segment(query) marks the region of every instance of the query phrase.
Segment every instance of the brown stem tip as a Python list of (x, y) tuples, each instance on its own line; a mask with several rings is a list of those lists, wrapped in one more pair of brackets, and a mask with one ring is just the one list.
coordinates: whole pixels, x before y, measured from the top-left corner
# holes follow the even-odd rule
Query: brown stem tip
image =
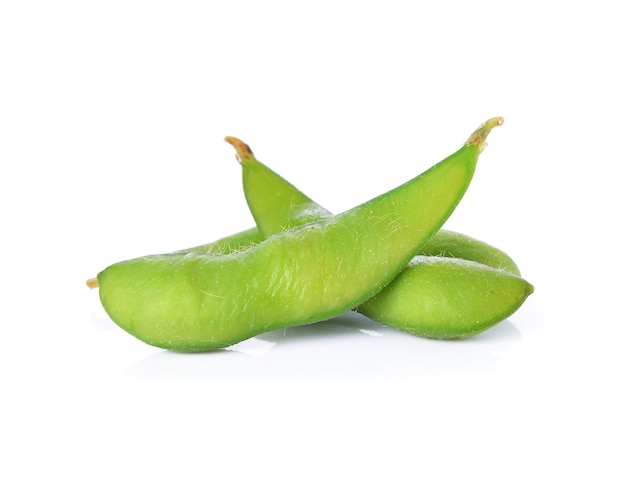
[(490, 132), (493, 128), (501, 125), (505, 122), (503, 117), (495, 117), (490, 119), (484, 123), (477, 129), (473, 133), (468, 140), (465, 145), (468, 146), (478, 145), (480, 152), (481, 152), (486, 148), (487, 144), (486, 139)]
[(225, 141), (231, 144), (235, 148), (237, 160), (241, 163), (243, 161), (249, 160), (254, 158), (254, 155), (249, 146), (239, 139), (235, 137), (231, 136), (225, 137)]
[(98, 279), (96, 278), (91, 278), (86, 281), (86, 285), (91, 289), (93, 289), (98, 288), (99, 284)]

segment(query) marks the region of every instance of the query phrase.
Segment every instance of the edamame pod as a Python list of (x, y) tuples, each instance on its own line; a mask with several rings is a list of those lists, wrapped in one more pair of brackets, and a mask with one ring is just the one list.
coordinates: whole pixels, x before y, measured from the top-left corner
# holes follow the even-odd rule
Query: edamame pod
[(272, 329), (306, 324), (330, 318), (353, 308), (376, 294), (394, 278), (433, 234), (439, 229), (460, 201), (471, 181), (479, 155), (492, 128), (502, 123), (502, 118), (494, 118), (482, 125), (458, 151), (405, 184), (341, 214), (276, 235), (243, 252), (221, 255), (194, 252), (148, 256), (118, 263), (108, 267), (89, 282), (92, 287), (98, 286), (101, 303), (113, 321), (129, 333), (149, 344), (168, 349), (184, 351), (208, 351), (225, 347)]
[(429, 256), (448, 257), (457, 258), (479, 263), (489, 266), (495, 269), (521, 276), (519, 268), (513, 259), (505, 252), (489, 244), (458, 232), (442, 229), (428, 240), (420, 252), (421, 255)]
[(237, 138), (229, 136), (224, 139), (235, 148), (238, 160), (242, 168), (242, 180), (246, 201), (261, 235), (265, 238), (304, 224), (316, 222), (332, 216), (331, 212), (317, 203), (271, 169), (256, 159), (249, 146)]
[[(265, 238), (295, 227), (330, 217), (332, 213), (313, 200), (288, 181), (257, 159), (247, 144), (234, 137), (226, 137), (226, 141), (233, 145), (242, 168), (242, 181), (246, 200), (261, 236)], [(520, 275), (519, 268), (510, 256), (497, 248), (479, 240), (457, 232), (441, 229), (430, 238), (419, 251), (419, 255), (425, 255), (460, 258), (481, 263), (505, 271)]]
[(471, 261), (447, 257), (417, 256), (409, 264), (388, 286), (375, 296), (358, 306), (357, 311), (379, 322), (410, 333), (424, 337), (442, 339), (454, 339), (475, 335), (488, 329), (513, 314), (533, 291), (533, 286), (519, 276)]
[[(517, 265), (506, 253), (485, 243), (462, 234), (440, 229), (425, 245), (399, 276), (378, 294), (357, 307), (357, 311), (379, 322), (419, 336), (442, 339), (459, 338), (481, 333), (514, 313), (533, 291), (533, 286), (521, 278)], [(331, 214), (279, 175), (256, 159), (249, 147), (238, 139), (228, 136), (227, 141), (235, 147), (242, 170), (242, 176), (246, 199), (259, 229), (266, 237), (295, 225), (310, 222), (311, 216), (318, 213), (325, 219)]]

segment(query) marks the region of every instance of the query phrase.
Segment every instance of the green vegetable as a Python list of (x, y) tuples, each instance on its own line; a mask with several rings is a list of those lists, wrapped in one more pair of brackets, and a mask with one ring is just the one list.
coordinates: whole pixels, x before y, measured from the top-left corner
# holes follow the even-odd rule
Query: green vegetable
[(486, 144), (485, 139), (492, 128), (502, 123), (502, 119), (494, 118), (482, 125), (458, 151), (405, 184), (341, 214), (276, 235), (244, 251), (221, 255), (196, 252), (153, 255), (118, 263), (108, 267), (87, 283), (92, 287), (98, 286), (102, 305), (113, 321), (129, 333), (149, 344), (168, 349), (184, 351), (207, 351), (225, 347), (272, 329), (306, 324), (330, 318), (353, 308), (376, 294), (396, 277), (427, 240), (439, 229), (460, 201), (472, 179), (479, 154)]
[(458, 258), (483, 264), (502, 271), (508, 272), (517, 276), (521, 275), (518, 266), (510, 256), (501, 250), (484, 242), (463, 234), (444, 229), (440, 229), (424, 246), (419, 253), (422, 255), (428, 256), (449, 257)]
[[(255, 238), (259, 240), (308, 223), (313, 223), (332, 216), (331, 212), (317, 203), (256, 158), (247, 144), (234, 137), (225, 138), (237, 150), (237, 158), (242, 167), (242, 179), (245, 197), (258, 229), (255, 233), (253, 229), (247, 231), (255, 234)], [(493, 246), (464, 234), (444, 229), (441, 229), (424, 244), (419, 251), (420, 255), (460, 258), (481, 263), (520, 276), (519, 268), (509, 255)], [(238, 238), (238, 234), (226, 238)]]
[(375, 296), (358, 307), (359, 312), (375, 320), (406, 332), (429, 338), (446, 339), (460, 338), (479, 334), (513, 314), (533, 291), (533, 286), (517, 275), (492, 268), (486, 265), (466, 260), (446, 257), (416, 256), (409, 264), (388, 286)]
[[(462, 234), (440, 229), (421, 249), (419, 253), (392, 283), (374, 297), (358, 306), (357, 311), (382, 323), (416, 335), (433, 338), (457, 338), (478, 334), (513, 314), (533, 291), (533, 286), (520, 277), (518, 266), (507, 254), (492, 246)], [(258, 160), (247, 145), (234, 137), (227, 137), (227, 141), (235, 147), (241, 167), (245, 196), (259, 230), (265, 238), (295, 226), (331, 216), (329, 212)]]

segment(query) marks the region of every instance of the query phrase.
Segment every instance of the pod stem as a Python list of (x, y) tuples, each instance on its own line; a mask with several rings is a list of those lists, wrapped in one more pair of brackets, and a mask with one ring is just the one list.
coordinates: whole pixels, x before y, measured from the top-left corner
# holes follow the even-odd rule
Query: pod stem
[(254, 159), (254, 155), (249, 146), (239, 139), (235, 137), (231, 136), (226, 136), (224, 140), (230, 144), (235, 148), (236, 152), (236, 156), (239, 163), (253, 159)]
[(86, 285), (91, 289), (94, 289), (99, 287), (99, 283), (97, 278), (91, 278), (86, 281)]
[(503, 117), (495, 117), (488, 120), (475, 130), (465, 144), (467, 146), (472, 146), (477, 145), (481, 153), (487, 146), (486, 139), (490, 132), (493, 128), (501, 125), (505, 122)]

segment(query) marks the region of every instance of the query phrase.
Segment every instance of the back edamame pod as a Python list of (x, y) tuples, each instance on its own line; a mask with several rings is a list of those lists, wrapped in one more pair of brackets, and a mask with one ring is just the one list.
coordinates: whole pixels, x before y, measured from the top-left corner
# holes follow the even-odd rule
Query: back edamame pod
[(493, 268), (519, 276), (521, 275), (518, 266), (510, 256), (501, 250), (491, 245), (484, 242), (463, 234), (445, 229), (442, 229), (430, 238), (421, 249), (420, 254), (425, 256), (448, 257), (462, 259), (483, 264)]
[(225, 347), (272, 329), (305, 324), (330, 318), (355, 307), (376, 294), (394, 278), (432, 235), (440, 228), (459, 202), (471, 181), (479, 154), (486, 144), (485, 139), (492, 128), (503, 122), (497, 117), (483, 124), (458, 151), (403, 185), (339, 215), (274, 236), (245, 251), (222, 256), (197, 252), (148, 256), (115, 264), (100, 272), (91, 285), (98, 285), (101, 302), (112, 320), (129, 333), (149, 344), (168, 349), (187, 351), (207, 351)]
[(478, 334), (490, 328), (513, 314), (533, 291), (533, 286), (519, 276), (468, 260), (445, 257), (416, 256), (402, 272), (385, 288), (375, 296), (358, 306), (357, 311), (375, 320), (406, 332), (429, 338), (446, 339), (461, 338)]

